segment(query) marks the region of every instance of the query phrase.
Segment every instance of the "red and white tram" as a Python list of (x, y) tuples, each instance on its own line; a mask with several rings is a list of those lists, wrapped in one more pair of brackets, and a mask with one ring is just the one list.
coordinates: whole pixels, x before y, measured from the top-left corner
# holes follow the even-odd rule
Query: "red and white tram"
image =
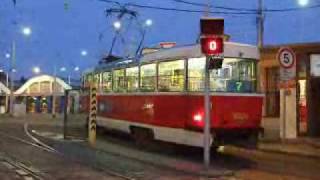
[[(204, 110), (204, 78), (205, 58), (201, 53), (199, 45), (186, 46), (160, 50), (143, 56), (138, 62), (126, 59), (101, 65), (90, 72), (85, 73), (83, 77), (83, 85), (87, 86), (91, 83), (95, 83), (99, 88), (97, 125), (103, 127), (132, 134), (135, 137), (151, 138), (157, 140), (193, 146), (203, 146)], [(210, 74), (211, 102), (211, 131), (214, 145), (218, 145), (230, 143), (247, 142), (256, 140), (261, 129), (262, 107), (263, 95), (256, 93), (257, 81), (256, 67), (259, 54), (257, 47), (249, 45), (229, 42), (225, 42), (225, 56), (222, 68), (218, 70), (212, 70)], [(88, 97), (82, 97), (82, 109), (88, 109)]]

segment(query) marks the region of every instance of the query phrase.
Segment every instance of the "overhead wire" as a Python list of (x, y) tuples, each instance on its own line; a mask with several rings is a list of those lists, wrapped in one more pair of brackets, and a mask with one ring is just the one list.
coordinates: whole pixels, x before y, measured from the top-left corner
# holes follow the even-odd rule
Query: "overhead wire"
[[(201, 13), (205, 12), (202, 10), (186, 9), (174, 8), (164, 7), (156, 6), (142, 5), (131, 3), (126, 4), (129, 6), (140, 8), (153, 9), (158, 10), (173, 11), (180, 12), (197, 13)], [(258, 13), (252, 12), (234, 12), (216, 11), (209, 11), (210, 14), (221, 14), (230, 15), (254, 15)]]
[[(195, 6), (202, 7), (207, 7), (211, 8), (227, 10), (234, 11), (243, 11), (254, 12), (258, 12), (258, 10), (256, 9), (238, 8), (229, 7), (221, 6), (216, 6), (210, 5), (203, 3), (194, 2), (183, 0), (171, 0), (178, 3), (181, 3)], [(316, 4), (302, 8), (298, 7), (290, 8), (274, 9), (270, 9), (266, 8), (262, 10), (265, 12), (283, 12), (296, 11), (305, 10), (309, 9), (320, 8), (320, 4)]]
[[(204, 11), (205, 10), (189, 9), (176, 8), (166, 7), (156, 6), (144, 5), (133, 3), (126, 3), (122, 5), (121, 4), (120, 2), (111, 0), (97, 0), (99, 1), (109, 3), (111, 3), (126, 7), (127, 6), (135, 7), (137, 8), (152, 9), (157, 10), (174, 11), (179, 12), (196, 13), (203, 13)], [(216, 14), (233, 15), (254, 15), (258, 13), (254, 12), (236, 12), (218, 11), (209, 11), (210, 14)]]
[(195, 6), (202, 7), (206, 7), (218, 9), (229, 10), (238, 11), (242, 11), (257, 12), (257, 9), (253, 9), (237, 8), (228, 7), (220, 6), (214, 6), (209, 4), (194, 2), (182, 0), (172, 0), (179, 3), (181, 3)]
[[(172, 1), (185, 4), (201, 7), (208, 7), (212, 9), (226, 10), (224, 11), (209, 11), (209, 14), (214, 14), (233, 15), (256, 15), (260, 14), (258, 9), (238, 8), (222, 6), (216, 6), (210, 5), (203, 3), (194, 2), (185, 0), (172, 0)], [(135, 3), (127, 3), (121, 4), (120, 2), (112, 0), (97, 0), (103, 2), (116, 4), (123, 7), (129, 6), (138, 8), (151, 9), (157, 10), (172, 11), (180, 12), (193, 13), (203, 13), (204, 11), (205, 10), (191, 9), (179, 8), (165, 7), (159, 6), (143, 5)], [(316, 4), (314, 5), (302, 8), (297, 7), (295, 8), (272, 9), (269, 9), (265, 8), (264, 7), (263, 12), (286, 12), (304, 10), (309, 9), (320, 8), (320, 4)]]

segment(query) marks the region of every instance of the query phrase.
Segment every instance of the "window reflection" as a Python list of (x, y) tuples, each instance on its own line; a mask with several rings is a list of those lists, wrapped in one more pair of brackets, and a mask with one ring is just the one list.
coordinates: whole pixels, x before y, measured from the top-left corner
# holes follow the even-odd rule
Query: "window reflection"
[(176, 60), (178, 61), (163, 62), (159, 63), (159, 81), (158, 85), (159, 91), (165, 91), (163, 92), (172, 91), (182, 91), (184, 87), (184, 60)]
[(138, 89), (138, 77), (139, 71), (138, 67), (130, 67), (132, 68), (127, 68), (126, 71), (126, 76), (128, 91), (137, 91)]
[(102, 75), (102, 84), (103, 92), (108, 92), (112, 91), (112, 73), (110, 72), (104, 72)]
[(203, 91), (204, 89), (204, 83), (205, 67), (205, 63), (206, 59), (204, 58), (193, 58), (188, 60), (188, 90), (191, 91)]
[(113, 91), (116, 92), (125, 92), (126, 88), (125, 73), (125, 69), (121, 69), (119, 70), (114, 70), (113, 73)]
[[(216, 92), (251, 92), (255, 91), (256, 76), (255, 72), (256, 65), (254, 60), (248, 60), (233, 58), (225, 58), (221, 69), (215, 70), (210, 70), (210, 90)], [(188, 60), (188, 91), (204, 91), (204, 76), (205, 58), (193, 58)]]
[(141, 91), (154, 91), (156, 86), (156, 64), (149, 64), (145, 65), (142, 65), (140, 69), (141, 69), (141, 80), (140, 85)]

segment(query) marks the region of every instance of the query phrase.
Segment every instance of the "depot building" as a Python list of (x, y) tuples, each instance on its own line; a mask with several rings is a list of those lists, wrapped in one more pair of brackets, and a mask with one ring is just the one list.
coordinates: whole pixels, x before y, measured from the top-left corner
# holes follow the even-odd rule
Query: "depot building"
[[(13, 94), (14, 96), (14, 113), (52, 113), (53, 111), (56, 113), (61, 113), (64, 111), (65, 103), (65, 90), (72, 90), (72, 87), (59, 78), (48, 75), (40, 75), (31, 78), (15, 90)], [(10, 97), (11, 92), (9, 88), (4, 85), (5, 84), (0, 83), (0, 113), (4, 113), (9, 111)], [(79, 103), (77, 103), (79, 97), (73, 93), (70, 97), (72, 107), (76, 107)]]
[[(261, 92), (265, 93), (263, 115), (264, 113), (263, 124), (267, 135), (274, 136), (271, 138), (285, 138), (289, 139), (299, 137), (309, 136), (316, 137), (320, 137), (320, 55), (320, 43), (309, 43), (305, 44), (289, 44), (273, 46), (266, 46), (261, 51), (261, 58), (259, 66), (260, 82)], [(294, 86), (287, 91), (279, 86), (280, 84), (280, 64), (277, 57), (280, 47), (287, 47), (292, 49), (296, 57), (296, 61), (295, 65), (296, 69), (296, 76), (294, 79)]]
[(2, 114), (6, 112), (7, 112), (8, 102), (8, 96), (10, 95), (10, 91), (8, 87), (1, 82), (0, 83), (0, 114)]

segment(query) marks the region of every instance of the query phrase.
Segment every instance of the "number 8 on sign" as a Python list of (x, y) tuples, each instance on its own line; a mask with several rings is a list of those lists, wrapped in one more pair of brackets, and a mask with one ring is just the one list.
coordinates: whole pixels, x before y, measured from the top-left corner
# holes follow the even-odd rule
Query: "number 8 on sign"
[(284, 68), (292, 68), (295, 63), (295, 59), (296, 60), (294, 52), (291, 49), (287, 48), (284, 48), (280, 49), (280, 50), (278, 54), (278, 58), (280, 65)]

